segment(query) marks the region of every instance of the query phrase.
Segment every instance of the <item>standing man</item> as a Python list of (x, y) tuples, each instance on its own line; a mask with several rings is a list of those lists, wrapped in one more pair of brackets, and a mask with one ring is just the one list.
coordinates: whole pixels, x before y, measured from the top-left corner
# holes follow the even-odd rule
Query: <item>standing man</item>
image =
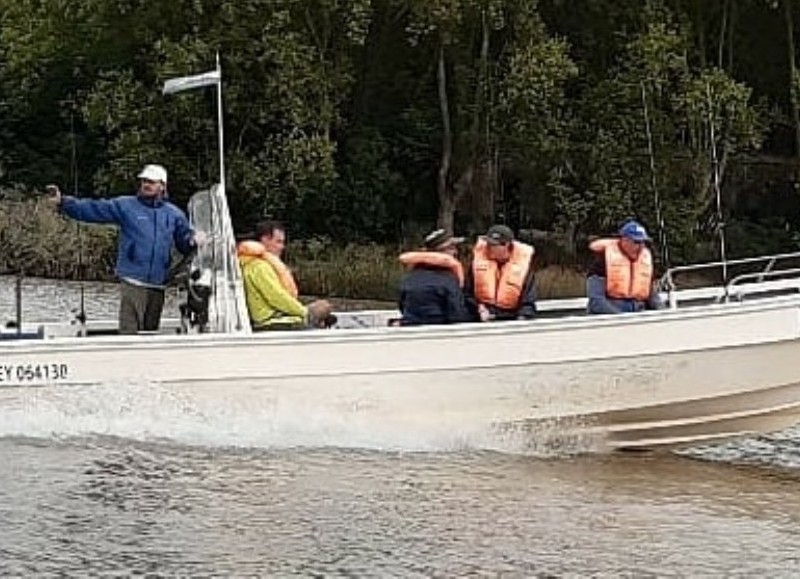
[(164, 167), (157, 165), (146, 165), (138, 175), (138, 190), (135, 195), (120, 196), (108, 199), (93, 200), (64, 196), (56, 185), (46, 187), (61, 212), (74, 219), (88, 223), (115, 224), (119, 229), (118, 248), (115, 272), (121, 283), (121, 298), (119, 314), (119, 334), (135, 334), (139, 331), (158, 331), (164, 302), (164, 296), (173, 246), (186, 256), (196, 247), (195, 236), (187, 217), (179, 208), (165, 200), (166, 195), (167, 173)]
[(504, 225), (493, 225), (473, 248), (473, 259), (465, 289), (468, 305), (480, 321), (500, 320), (533, 319), (536, 315), (536, 303), (533, 260), (534, 247), (515, 240), (512, 230)]
[(664, 306), (653, 285), (654, 270), (652, 254), (645, 244), (651, 240), (644, 227), (638, 222), (632, 220), (625, 223), (619, 231), (619, 238), (598, 239), (590, 243), (589, 248), (595, 255), (595, 259), (587, 275), (588, 314), (614, 314), (635, 312), (647, 309), (660, 309)]

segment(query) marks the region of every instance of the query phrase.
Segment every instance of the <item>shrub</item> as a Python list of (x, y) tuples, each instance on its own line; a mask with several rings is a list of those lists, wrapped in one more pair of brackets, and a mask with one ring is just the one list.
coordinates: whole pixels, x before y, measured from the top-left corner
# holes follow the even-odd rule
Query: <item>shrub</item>
[(40, 199), (21, 199), (6, 192), (0, 207), (0, 271), (20, 271), (29, 276), (57, 278), (101, 280), (112, 279), (116, 236), (113, 228), (81, 225), (60, 216), (47, 202)]

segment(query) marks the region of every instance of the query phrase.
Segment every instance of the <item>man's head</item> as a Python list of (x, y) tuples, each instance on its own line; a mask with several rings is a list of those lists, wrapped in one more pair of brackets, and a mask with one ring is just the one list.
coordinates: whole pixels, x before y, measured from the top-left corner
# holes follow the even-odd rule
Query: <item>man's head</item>
[(286, 235), (285, 228), (279, 221), (264, 221), (257, 224), (255, 232), (256, 239), (263, 244), (268, 252), (276, 256), (280, 257), (285, 247), (286, 241)]
[(151, 198), (163, 195), (166, 191), (167, 177), (167, 171), (162, 165), (149, 164), (144, 167), (137, 177), (139, 180), (139, 194), (145, 197)]
[(505, 263), (510, 260), (513, 247), (514, 235), (512, 230), (508, 226), (497, 224), (489, 228), (484, 238), (487, 245), (487, 254), (490, 259), (499, 263)]
[(464, 237), (453, 237), (443, 229), (437, 229), (425, 237), (424, 244), (426, 251), (432, 251), (444, 253), (455, 256), (457, 252), (457, 246), (464, 241)]
[(632, 261), (638, 259), (643, 247), (650, 239), (644, 227), (636, 221), (630, 220), (623, 225), (619, 231), (620, 241), (620, 248), (625, 255)]

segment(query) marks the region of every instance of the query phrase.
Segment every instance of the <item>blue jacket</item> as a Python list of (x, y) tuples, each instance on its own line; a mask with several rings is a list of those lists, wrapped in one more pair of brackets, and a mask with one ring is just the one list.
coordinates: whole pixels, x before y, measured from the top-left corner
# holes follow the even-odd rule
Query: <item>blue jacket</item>
[(120, 230), (116, 268), (117, 277), (155, 286), (162, 286), (166, 283), (171, 261), (171, 250), (173, 245), (185, 256), (193, 247), (193, 230), (185, 214), (174, 205), (159, 198), (151, 199), (131, 195), (98, 200), (63, 197), (60, 209), (71, 218), (90, 223), (115, 224)]
[(401, 325), (442, 324), (465, 322), (469, 321), (469, 315), (465, 305), (464, 297), (457, 278), (449, 270), (418, 265), (405, 275), (401, 281), (399, 305), (402, 316)]

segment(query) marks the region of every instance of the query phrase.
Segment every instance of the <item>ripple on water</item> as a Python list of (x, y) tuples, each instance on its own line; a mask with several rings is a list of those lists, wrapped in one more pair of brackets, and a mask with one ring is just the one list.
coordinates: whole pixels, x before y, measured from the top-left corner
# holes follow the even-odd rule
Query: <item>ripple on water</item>
[(475, 574), (522, 576), (611, 576), (788, 575), (798, 572), (800, 497), (796, 492), (797, 477), (758, 468), (724, 466), (675, 457), (651, 455), (575, 457), (553, 461), (488, 452), (412, 453), (334, 449), (298, 450), (219, 449), (135, 443), (121, 439), (90, 437), (58, 442), (5, 439), (0, 442), (0, 457), (8, 467), (0, 476), (0, 502), (4, 524), (0, 530), (0, 570), (4, 575), (62, 573), (193, 575), (456, 576)]
[[(345, 449), (341, 439), (318, 449), (301, 448), (290, 438), (276, 448), (255, 437), (245, 442), (220, 436), (226, 425), (212, 421), (208, 430), (185, 431), (184, 413), (194, 420), (209, 419), (155, 394), (149, 425), (124, 410), (139, 402), (122, 389), (110, 415), (89, 412), (80, 404), (53, 400), (51, 416), (33, 423), (3, 421), (0, 449), (0, 576), (90, 575), (449, 576), (477, 575), (532, 576), (800, 576), (800, 495), (796, 492), (800, 462), (800, 429), (687, 453), (696, 460), (668, 455), (569, 456), (545, 460), (507, 453), (488, 452), (462, 438), (420, 446), (406, 443), (368, 450)], [(64, 320), (79, 302), (80, 285), (37, 281), (26, 285), (25, 320)], [(87, 301), (91, 318), (114, 317), (117, 305), (116, 286), (88, 286)], [(8, 279), (0, 281), (0, 311), (13, 313), (13, 291)], [(163, 432), (185, 435), (169, 441), (153, 442)], [(112, 414), (123, 422), (108, 423)]]

